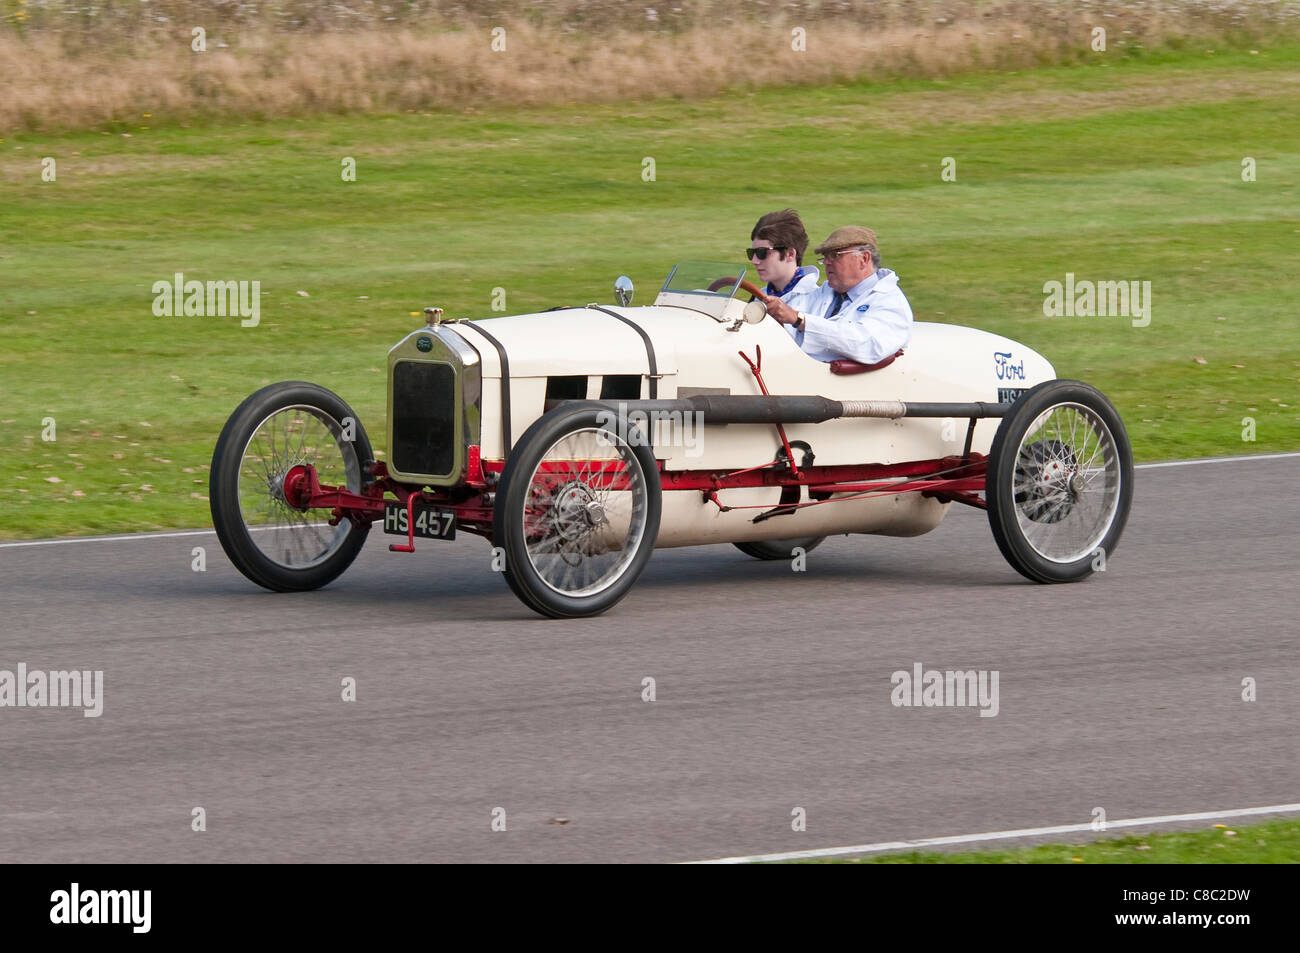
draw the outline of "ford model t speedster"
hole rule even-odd
[[[651,307],[630,307],[631,282],[616,285],[617,303],[474,321],[442,321],[438,310],[388,352],[388,451],[379,462],[361,422],[339,396],[307,382],[276,383],[252,394],[231,415],[214,450],[209,493],[214,524],[225,552],[245,577],[271,590],[308,590],[328,584],[352,563],[375,521],[403,539],[389,549],[411,553],[418,537],[437,547],[465,532],[491,540],[495,566],[524,603],[548,617],[600,614],[626,595],[656,548],[729,542],[758,559],[787,559],[833,533],[917,536],[935,528],[953,504],[984,508],[1002,555],[1023,575],[1038,582],[1070,582],[1090,576],[1113,550],[1126,522],[1134,484],[1129,440],[1117,412],[1099,391],[1081,382],[1057,379],[1049,361],[1016,341],[967,327],[917,322],[907,350],[875,365],[812,360],[764,310],[761,292],[726,264],[686,263],[675,268]]]

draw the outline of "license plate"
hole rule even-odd
[[[455,540],[455,513],[418,504],[414,508],[414,536],[433,539]],[[406,505],[396,501],[386,501],[383,528],[385,533],[404,536],[408,536],[408,515]]]
[[[1028,388],[998,388],[998,403],[1013,403],[1022,395],[1027,392]]]

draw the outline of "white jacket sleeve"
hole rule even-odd
[[[847,303],[841,313],[829,319],[816,314],[805,313],[804,349],[809,352],[831,352],[864,364],[872,364],[891,356],[909,343],[913,316],[906,298],[896,287],[888,293],[867,295],[867,310],[861,311]]]

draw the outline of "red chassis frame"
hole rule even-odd
[[[794,467],[789,458],[738,471],[659,470],[662,491],[697,491],[723,511],[731,510],[716,497],[719,490],[754,487],[808,487],[810,500],[754,508],[775,516],[798,508],[863,498],[871,495],[916,492],[941,500],[986,508],[986,500],[977,495],[985,490],[988,458],[980,453],[893,464],[879,464]],[[319,483],[315,468],[298,464],[286,473],[284,484],[285,501],[299,509],[331,509],[330,526],[345,518],[360,526],[383,518],[388,492],[407,507],[408,538],[406,544],[391,544],[391,551],[414,552],[414,508],[417,503],[455,513],[458,529],[491,539],[496,485],[504,465],[501,461],[482,463],[478,445],[469,447],[469,476],[464,486],[442,491],[425,491],[422,487],[393,481],[383,461],[367,466],[372,480],[361,494]]]

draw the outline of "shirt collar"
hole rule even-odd
[[[809,273],[807,267],[799,266],[790,281],[783,289],[776,291],[770,281],[765,289],[768,294],[774,294],[781,297],[791,292],[805,276]]]
[[[887,269],[878,269],[869,276],[851,289],[847,294],[848,300],[856,300],[871,290],[887,273]]]

